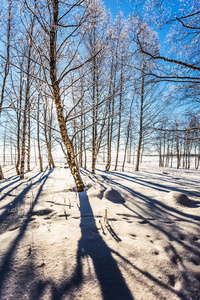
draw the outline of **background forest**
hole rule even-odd
[[[94,174],[98,157],[103,162],[107,171],[111,168],[124,170],[125,163],[134,163],[136,172],[144,154],[159,155],[159,166],[191,168],[190,158],[195,157],[192,167],[198,169],[200,161],[199,73],[200,69],[199,53],[200,19],[200,5],[198,1],[137,1],[131,4],[130,14],[126,18],[121,12],[114,18],[101,0],[74,0],[66,1],[2,0],[0,6],[0,22],[1,28],[0,43],[0,161],[2,165],[15,164],[17,173],[23,179],[25,170],[30,171],[31,164],[39,164],[41,172],[46,166],[47,160],[50,170],[57,162],[66,159],[79,191],[83,190],[84,186],[79,171],[79,167],[90,168]],[[0,166],[0,179],[4,178],[2,169]]]

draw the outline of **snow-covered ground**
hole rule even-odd
[[[0,184],[0,299],[6,300],[25,299],[51,299],[55,300],[64,299],[104,300],[155,299],[200,299],[200,171],[194,170],[158,169],[154,163],[145,164],[144,161],[140,172],[135,172],[131,166],[127,167],[126,172],[115,171],[105,172],[101,164],[97,166],[96,174],[92,174],[89,170],[80,169],[86,186],[86,190],[78,195],[68,168],[60,166],[51,171],[47,169],[44,173],[40,173],[37,167],[25,174],[25,179],[21,180],[15,174],[15,168],[11,166],[3,167],[5,178]],[[190,201],[185,197],[179,193],[187,195]]]

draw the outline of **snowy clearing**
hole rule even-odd
[[[15,174],[15,166],[7,166],[3,168],[6,179],[0,183],[0,300],[22,299],[98,299],[114,300],[143,299],[200,299],[200,185],[199,181],[200,171],[194,170],[159,169],[155,167],[142,168],[140,172],[131,171],[131,166],[127,172],[105,172],[99,164],[95,175],[84,169],[80,171],[87,189],[83,192],[78,194],[68,167],[57,167],[53,170],[42,173],[35,167],[32,171],[25,174],[25,179],[21,180]],[[181,193],[188,197],[189,201],[182,204],[177,200]]]

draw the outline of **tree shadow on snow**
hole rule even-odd
[[[27,229],[28,225],[31,220],[31,215],[34,208],[37,203],[39,197],[43,187],[49,176],[52,171],[51,169],[47,174],[43,173],[43,174],[40,179],[36,182],[33,184],[40,183],[40,185],[36,195],[24,220],[20,228],[19,232],[12,242],[8,250],[5,254],[1,256],[2,258],[0,262],[0,299],[2,299],[2,294],[3,290],[2,288],[6,279],[7,279],[12,266],[13,266],[13,262],[15,254],[15,252],[19,246],[20,243],[24,236]],[[27,275],[28,275],[28,273],[30,278],[32,273],[31,270],[26,268]],[[34,185],[30,185],[29,190],[32,186]],[[27,278],[24,280],[27,280],[28,276]],[[28,190],[27,188],[26,193]]]
[[[16,221],[15,217],[14,219],[13,216],[13,215],[17,216],[17,214],[15,213],[23,203],[25,199],[27,194],[32,188],[38,184],[40,184],[44,179],[45,173],[47,169],[46,169],[44,173],[38,173],[34,176],[30,178],[27,182],[23,182],[13,188],[2,197],[0,199],[1,200],[5,198],[6,196],[10,196],[11,191],[12,191],[24,183],[28,184],[27,185],[13,200],[1,208],[5,210],[0,214],[0,225],[1,227],[1,223],[5,221],[6,218],[7,220],[7,227],[12,223]],[[34,197],[32,193],[32,199],[30,199],[30,206],[33,205],[34,201]],[[32,183],[32,180],[39,176],[40,175],[41,175],[39,179]],[[12,215],[12,216],[9,215],[13,214]]]
[[[94,268],[101,290],[103,299],[106,300],[122,300],[120,299],[132,300],[134,299],[127,285],[115,260],[112,255],[112,249],[109,248],[104,241],[98,231],[93,213],[86,191],[79,193],[80,205],[81,221],[80,226],[82,235],[80,241],[79,239],[77,254],[77,263],[76,268],[73,275],[69,281],[65,283],[59,288],[54,286],[52,294],[52,300],[59,300],[73,288],[82,284],[84,280],[83,267],[83,262],[84,258],[91,258]]]
[[[177,180],[181,179],[182,180],[181,178],[170,178],[169,180],[165,180],[156,178],[156,180],[164,181],[168,183],[167,184],[163,184],[152,181],[151,182],[152,177],[152,173],[151,176],[145,176],[144,174],[140,173],[139,172],[140,178],[139,178],[135,173],[135,176],[131,176],[123,173],[110,171],[108,172],[96,169],[98,170],[98,171],[116,176],[122,179],[127,180],[134,183],[141,184],[142,186],[146,186],[152,188],[153,188],[159,191],[164,192],[174,191],[183,193],[184,191],[184,187],[181,188],[173,186],[169,186],[169,183],[177,184]],[[200,192],[195,191],[190,191],[186,190],[187,194],[198,197],[200,196]],[[105,175],[101,175],[103,179],[107,179],[107,176]],[[192,189],[193,187],[194,189],[195,184],[195,181],[193,185],[190,184]],[[145,178],[143,180],[141,177]],[[149,172],[144,172],[147,173]]]
[[[21,182],[20,183],[12,188],[8,191],[2,196],[0,197],[0,201],[4,199],[5,197],[10,195],[11,191],[12,192],[22,185],[26,183],[27,184],[31,183],[33,179],[34,180],[37,176],[42,175],[40,175],[44,173],[39,173],[41,172],[38,173],[26,181],[25,181],[18,177],[15,181],[10,181],[12,182],[6,185],[0,189],[0,193],[5,189],[9,187],[17,182]]]
[[[184,217],[190,219],[190,222],[194,221],[197,225],[198,223],[199,222],[195,222],[200,220],[200,216],[187,213],[184,212],[175,208],[176,207],[169,206],[162,202],[145,195],[130,188],[118,182],[113,179],[108,178],[107,175],[101,175],[101,177],[105,180],[109,180],[111,184],[112,184],[119,187],[123,190],[128,192],[135,197],[142,200],[151,213],[152,214],[156,214],[157,212],[157,217],[158,217],[165,214],[175,217],[175,214],[179,215],[179,217]],[[183,192],[182,190],[166,186],[164,192],[175,191]],[[150,183],[156,188],[154,189],[159,190],[160,184],[154,183]],[[131,176],[131,181],[136,182],[139,180],[132,177]],[[122,177],[123,179],[127,179],[121,176],[121,174],[117,175],[116,176]],[[144,186],[146,181],[143,183],[141,183],[141,186]],[[195,195],[197,194],[191,192],[190,195]],[[115,174],[115,172],[108,172],[111,174]],[[135,203],[134,201],[134,205],[137,205],[136,201]],[[189,194],[188,192],[187,190],[187,194]],[[105,173],[107,173],[106,170]],[[186,218],[185,221],[187,221]],[[103,172],[105,171],[100,171]],[[194,206],[197,207],[199,206]]]
[[[163,171],[162,173],[158,173],[154,172],[153,173],[146,170],[145,171],[141,171],[143,172],[139,174],[142,176],[147,177],[152,177],[152,175],[154,175],[158,176],[153,178],[161,181],[168,182],[173,181],[175,183],[178,181],[176,180],[181,180],[184,184],[186,183],[188,185],[195,186],[200,183],[199,182],[198,180],[191,179],[187,177],[188,178],[183,177],[185,176],[184,172],[183,174],[167,172]],[[186,169],[182,169],[182,171],[187,171]],[[176,171],[179,170],[181,169],[176,169]],[[187,172],[186,175],[188,175]]]
[[[132,195],[126,204],[122,204],[130,211],[130,214],[124,214],[125,217],[128,217],[130,221],[138,223],[149,228],[155,229],[155,237],[159,232],[162,238],[165,242],[163,249],[168,256],[169,260],[174,266],[178,265],[181,266],[182,272],[183,285],[185,286],[185,292],[179,292],[174,291],[173,287],[175,284],[175,275],[169,275],[169,284],[165,284],[160,281],[147,272],[140,269],[133,265],[131,266],[152,281],[169,290],[173,291],[183,299],[188,299],[186,295],[187,294],[193,299],[197,299],[197,293],[199,296],[200,287],[197,281],[199,282],[198,275],[189,267],[191,266],[186,264],[185,260],[196,265],[200,265],[199,257],[200,257],[199,245],[200,239],[199,228],[200,224],[199,223],[200,217],[198,213],[195,215],[179,210],[178,208],[169,206],[162,202],[157,200],[126,186],[126,184],[120,183],[116,180],[107,177],[108,172],[102,172],[107,175],[102,175],[103,180],[109,179],[111,185],[116,186]],[[188,236],[184,224],[183,223],[188,224],[188,228],[192,228]],[[124,260],[127,258],[120,257]],[[167,187],[167,189],[171,189],[171,187]],[[120,212],[119,215],[123,216]],[[156,189],[156,183],[154,185]],[[184,251],[180,251],[181,248]]]

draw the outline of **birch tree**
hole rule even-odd
[[[140,44],[141,46],[148,51],[148,49],[155,53],[158,51],[159,47],[156,33],[152,31],[148,24],[133,16],[130,21],[131,25],[131,31],[130,35],[135,46],[137,48],[133,57],[133,66],[137,71],[137,78],[135,78],[135,91],[138,95],[139,111],[139,135],[137,153],[136,163],[135,170],[138,171],[140,162],[142,144],[144,148],[145,138],[153,128],[157,120],[163,106],[164,110],[164,104],[162,101],[162,97],[161,88],[157,85],[155,83],[151,76],[151,72],[155,70],[157,66],[152,59],[148,57],[145,53],[141,52]],[[140,41],[139,48],[137,43],[139,39]],[[134,62],[137,58],[137,63]]]
[[[6,50],[5,55],[3,55],[3,75],[1,87],[0,87],[1,89],[0,94],[1,92],[0,107],[0,119],[1,117],[5,93],[6,81],[9,73],[10,67],[10,51],[11,33],[11,29],[12,11],[12,6],[13,0],[8,0],[8,8],[6,24],[7,25],[6,32],[6,42],[5,40]],[[3,171],[1,165],[0,166],[0,180],[4,179]]]
[[[115,120],[117,128],[117,146],[116,151],[115,166],[114,170],[117,170],[119,156],[121,136],[122,119],[122,115],[124,103],[124,97],[127,93],[131,92],[126,88],[129,74],[130,52],[130,42],[128,34],[128,20],[124,19],[122,14],[120,13],[116,18],[115,24],[114,27],[114,33],[115,37],[118,41],[117,46],[119,47],[118,52],[118,60],[117,65],[118,63],[118,87],[116,90],[117,97],[116,102],[116,115]],[[129,129],[132,127],[128,125]],[[129,106],[129,103],[125,104]]]
[[[87,62],[83,61],[75,65],[73,64],[81,41],[81,36],[79,29],[85,20],[86,18],[85,8],[88,4],[88,1],[83,0],[71,1],[64,3],[58,0],[52,1],[42,1],[39,3],[35,3],[36,9],[31,1],[25,1],[26,7],[35,17],[46,42],[48,54],[44,53],[44,52],[37,43],[36,45],[43,67],[44,76],[50,88],[54,100],[61,136],[67,151],[68,159],[68,163],[73,177],[79,192],[83,191],[84,187],[75,159],[74,148],[68,134],[65,121],[62,93],[63,88],[62,85],[63,81],[69,74],[71,72],[76,70]],[[44,69],[44,60],[48,61],[48,69]],[[61,61],[65,56],[65,62]]]
[[[33,46],[33,34],[35,22],[35,17],[34,15],[30,17],[30,21],[29,26],[27,29],[27,42],[28,46],[26,68],[26,80],[25,97],[25,101],[23,109],[23,124],[22,131],[21,152],[20,173],[20,178],[24,178],[25,164],[25,155],[26,147],[27,127],[27,121],[30,120],[29,113],[30,115],[30,96],[31,76],[31,58]],[[30,138],[30,134],[29,132],[29,136]]]
[[[91,70],[90,74],[86,77],[91,83],[91,87],[89,95],[90,99],[91,99],[92,113],[91,117],[92,121],[92,150],[91,148],[92,156],[92,172],[95,173],[95,167],[98,154],[100,150],[102,141],[105,133],[106,120],[108,120],[111,95],[111,77],[109,72],[107,71],[108,69],[110,54],[108,48],[108,44],[110,40],[111,30],[109,27],[110,23],[109,16],[105,10],[105,9],[100,1],[95,0],[91,2],[91,6],[89,6],[88,16],[88,21],[85,26],[86,26],[85,30],[86,32],[84,36],[84,42],[88,55],[92,57],[88,65]],[[109,83],[107,79],[107,78],[109,78]]]
[[[41,150],[40,139],[40,108],[41,102],[40,104],[41,100],[41,88],[39,83],[38,93],[37,110],[37,141],[38,151],[38,155],[40,167],[40,172],[43,172],[43,166]]]
[[[46,94],[44,94],[43,97],[43,103],[44,121],[44,134],[46,146],[48,154],[48,157],[49,169],[55,168],[55,166],[52,153],[52,132],[53,114],[53,102],[48,100]]]

